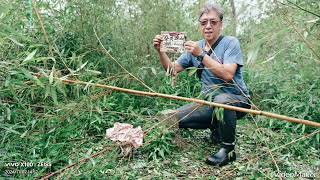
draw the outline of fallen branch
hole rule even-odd
[[[92,86],[102,88],[109,89],[120,92],[141,96],[159,97],[164,98],[178,100],[197,103],[202,105],[206,105],[216,107],[218,107],[230,110],[248,113],[255,115],[260,115],[273,118],[290,122],[295,123],[302,124],[315,127],[320,127],[320,123],[319,123],[312,121],[295,118],[277,114],[268,112],[255,110],[251,109],[242,108],[229,105],[212,102],[207,101],[193,98],[189,98],[171,95],[159,93],[141,91],[123,88],[112,86],[100,84],[91,83],[82,81],[74,80],[62,80],[62,82],[69,84],[79,84],[88,86]]]

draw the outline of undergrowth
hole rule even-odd
[[[121,65],[143,81],[157,92],[187,97],[195,97],[199,95],[200,85],[197,78],[186,73],[179,74],[175,88],[171,86],[171,78],[166,76],[152,47],[151,39],[162,30],[188,31],[188,38],[193,39],[200,38],[193,22],[186,20],[197,10],[198,4],[188,7],[181,1],[156,2],[140,0],[135,2],[127,2],[129,7],[138,6],[142,12],[128,10],[116,1],[101,1],[87,3],[83,1],[69,2],[62,8],[55,4],[37,1],[37,5],[32,6],[18,1],[3,1],[4,5],[0,12],[0,132],[0,177],[28,178],[39,177],[59,170],[88,157],[87,163],[81,163],[55,176],[62,179],[77,178],[89,178],[134,179],[138,177],[162,179],[171,178],[225,178],[244,177],[249,179],[264,178],[274,179],[279,173],[310,172],[319,174],[320,159],[319,155],[320,139],[319,129],[299,124],[295,124],[259,116],[248,116],[238,122],[238,144],[237,151],[240,155],[235,163],[221,168],[209,167],[202,162],[218,148],[208,142],[209,131],[182,131],[182,140],[186,142],[182,147],[175,144],[176,130],[162,123],[154,127],[154,125],[164,120],[158,116],[163,110],[174,109],[187,103],[166,99],[135,96],[90,86],[64,84],[60,79],[65,78],[147,91],[145,87],[121,69],[112,58],[106,55],[94,34],[95,29],[104,47]],[[262,110],[313,121],[320,122],[320,93],[319,58],[315,53],[319,53],[319,19],[309,13],[286,6],[280,6],[269,11],[270,15],[259,23],[251,21],[246,25],[248,27],[239,37],[246,60],[244,76],[252,96],[253,102]],[[128,123],[141,127],[145,131],[152,127],[145,138],[146,145],[134,151],[131,159],[119,157],[119,148],[112,148],[96,158],[89,158],[94,154],[115,144],[105,138],[105,131],[116,122]],[[301,5],[316,11],[319,7],[316,2],[308,4],[298,1]],[[167,20],[169,16],[177,17],[171,21]],[[177,12],[174,7],[185,9]],[[294,21],[293,26],[287,21]],[[288,13],[286,19],[283,11]],[[37,13],[42,16],[39,20]],[[193,12],[188,14],[183,11]]]

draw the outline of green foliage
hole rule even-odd
[[[247,57],[248,61],[246,62],[248,66],[247,74],[248,84],[253,93],[254,99],[261,109],[270,109],[270,111],[295,117],[320,122],[319,117],[320,108],[319,103],[319,77],[318,73],[320,60],[317,56],[319,47],[315,45],[320,43],[316,38],[320,31],[313,28],[317,25],[317,21],[313,21],[315,16],[300,10],[289,11],[275,7],[269,18],[258,24],[251,24],[250,28],[246,28],[246,35],[241,38],[247,42],[244,47],[248,52]],[[272,120],[264,122],[274,129],[281,129],[285,131],[290,131],[292,129],[301,133],[312,132],[313,128]],[[298,2],[299,6],[304,6],[304,2]]]
[[[163,99],[131,96],[127,94],[115,93],[89,86],[71,85],[63,84],[58,78],[80,79],[84,81],[118,86],[139,90],[147,90],[141,84],[122,71],[110,57],[105,55],[94,33],[94,28],[109,53],[122,65],[157,92],[188,97],[199,97],[200,85],[193,68],[177,77],[177,87],[171,87],[171,77],[165,77],[165,73],[159,64],[157,55],[152,46],[152,38],[163,30],[186,31],[189,40],[198,40],[200,36],[196,25],[198,9],[204,0],[189,4],[181,0],[151,1],[147,0],[125,1],[114,0],[102,1],[38,1],[34,10],[27,1],[3,0],[0,9],[0,158],[0,162],[45,162],[51,165],[29,168],[0,166],[0,177],[29,178],[40,177],[94,154],[112,143],[104,138],[106,129],[112,127],[115,122],[124,122],[139,126],[145,131],[160,121],[156,117],[157,113],[166,109],[174,109],[186,103]],[[319,17],[293,6],[272,6],[266,13],[267,17],[258,22],[253,20],[240,24],[245,28],[239,36],[246,61],[244,77],[253,95],[253,102],[263,110],[320,122],[320,109],[319,44]],[[274,173],[277,169],[270,166],[271,158],[265,157],[258,162],[244,164],[247,160],[242,158],[239,164],[232,165],[230,169],[236,169],[237,173],[230,177],[225,169],[220,170],[212,169],[207,173],[201,161],[214,150],[206,142],[192,141],[190,146],[179,149],[174,145],[172,132],[162,126],[158,126],[147,135],[144,142],[151,142],[135,152],[133,160],[119,159],[117,150],[113,150],[60,174],[62,178],[88,178],[99,179],[107,177],[114,179],[145,177],[150,174],[159,179],[175,177],[184,177],[188,174],[193,174],[197,177],[207,178],[207,174],[214,176],[231,178],[238,176],[253,179]],[[265,134],[257,133],[254,124],[246,120],[239,125],[241,133],[239,151],[256,155],[266,152],[266,145],[262,142],[273,142],[267,147],[276,148],[308,133],[316,132],[314,128],[260,117],[256,119],[259,126],[264,129]],[[310,167],[318,164],[320,133],[310,138],[290,144],[290,148],[284,148],[273,152],[283,170],[293,171],[290,167],[297,162]],[[296,5],[315,13],[319,12],[319,3],[315,0],[310,1],[293,1]],[[232,31],[228,1],[221,1],[226,9],[225,34],[229,35]],[[6,170],[33,170],[34,174],[5,174]],[[219,119],[223,119],[223,109],[216,108],[215,113]],[[36,14],[36,9],[42,17],[40,22]],[[193,135],[184,139],[193,141]],[[178,55],[170,55],[175,60]]]
[[[223,120],[224,114],[224,108],[215,108],[213,113],[217,118],[218,121],[222,121],[223,123],[224,118]]]
[[[171,133],[166,133],[164,134],[163,134],[158,138],[154,140],[149,144],[151,145],[147,145],[144,150],[149,154],[148,158],[156,161],[161,160],[165,160],[170,154],[171,156],[173,149],[174,151],[173,138]],[[151,134],[150,136],[154,138],[159,136]],[[145,140],[148,141],[148,139]]]

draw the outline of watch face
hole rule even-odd
[[[206,51],[202,51],[201,55],[203,59],[203,57],[208,53]]]

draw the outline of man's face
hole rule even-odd
[[[219,36],[222,26],[222,22],[219,17],[217,13],[218,12],[212,11],[207,12],[209,13],[205,13],[200,17],[199,21],[200,25],[200,30],[203,37],[203,38],[209,42],[213,41],[214,40]]]

